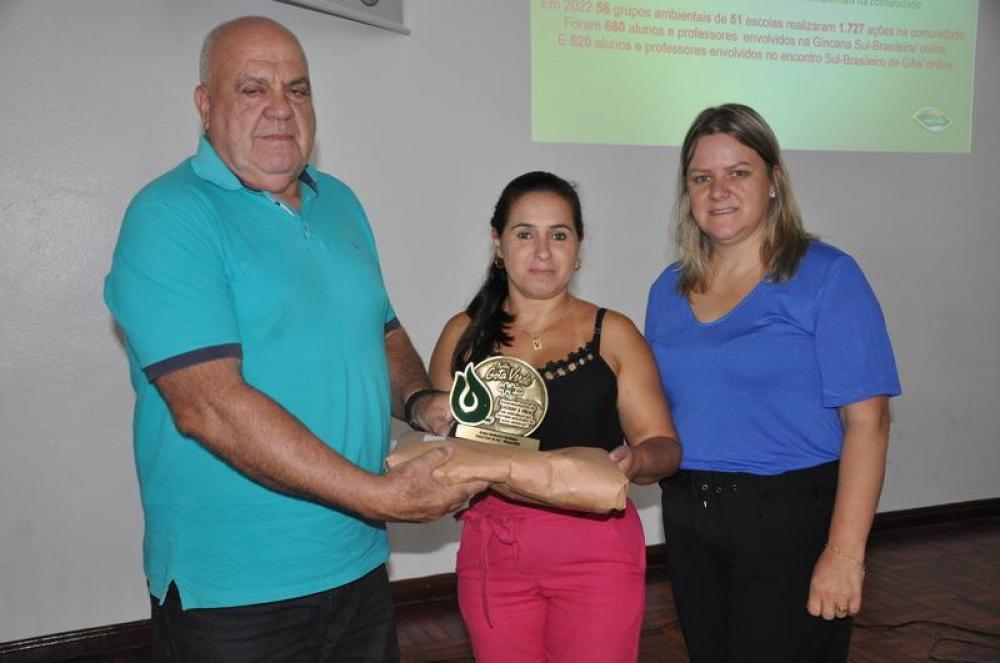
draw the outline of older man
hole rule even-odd
[[[450,452],[432,452],[384,475],[380,471],[388,442],[390,413],[419,427],[444,433],[448,425],[445,398],[430,391],[422,364],[396,318],[384,288],[371,231],[359,201],[343,183],[306,165],[313,143],[315,122],[307,64],[299,43],[287,29],[268,19],[248,16],[216,27],[205,40],[195,102],[205,130],[196,154],[143,189],[128,208],[105,287],[105,299],[124,332],[135,392],[135,453],[146,522],[144,557],[153,614],[154,648],[158,660],[203,661],[384,661],[398,658],[385,563],[389,551],[383,520],[427,521],[454,510],[486,485],[476,482],[445,488],[429,476]]]

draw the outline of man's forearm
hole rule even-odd
[[[430,388],[430,382],[422,361],[413,346],[405,330],[401,327],[397,327],[385,335],[386,352],[392,393],[392,415],[400,419],[404,419],[404,405],[407,397],[419,390]]]
[[[247,476],[275,490],[308,498],[370,518],[381,518],[377,485],[380,479],[349,462],[320,440],[298,420],[270,398],[243,382],[236,368],[221,371],[216,361],[183,369],[183,375],[167,375],[156,382],[170,407],[179,430],[197,440],[218,456]]]
[[[248,477],[276,490],[303,497],[374,520],[425,522],[456,510],[472,496],[486,488],[486,483],[474,481],[446,486],[436,483],[431,472],[451,455],[445,448],[432,450],[381,475],[366,472],[335,452],[275,401],[243,381],[239,359],[218,359],[187,367],[158,378],[156,382],[168,405],[179,430],[200,443]]]

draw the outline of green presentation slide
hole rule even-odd
[[[532,139],[539,142],[678,146],[695,115],[705,107],[735,101],[755,107],[772,126],[785,149],[968,153],[971,146],[974,63],[979,0],[531,0]]]

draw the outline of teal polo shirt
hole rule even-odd
[[[245,187],[202,137],[197,154],[145,187],[128,206],[105,286],[105,300],[124,335],[135,399],[133,446],[145,517],[144,564],[150,592],[162,600],[171,581],[177,584],[184,608],[239,606],[303,596],[349,583],[386,561],[389,547],[384,526],[305,500],[279,494],[251,480],[178,431],[153,380],[178,368],[217,357],[242,357],[244,380],[277,402],[333,449],[365,470],[380,472],[389,441],[390,388],[383,334],[396,320],[385,290],[371,229],[359,201],[345,184],[308,166],[301,176],[301,212],[262,192]]]

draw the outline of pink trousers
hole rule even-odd
[[[567,662],[622,663],[636,661],[645,600],[645,544],[641,524],[631,501],[624,512],[606,517],[572,513],[520,504],[490,493],[459,517],[465,523],[457,559],[458,599],[478,663],[522,663]]]

